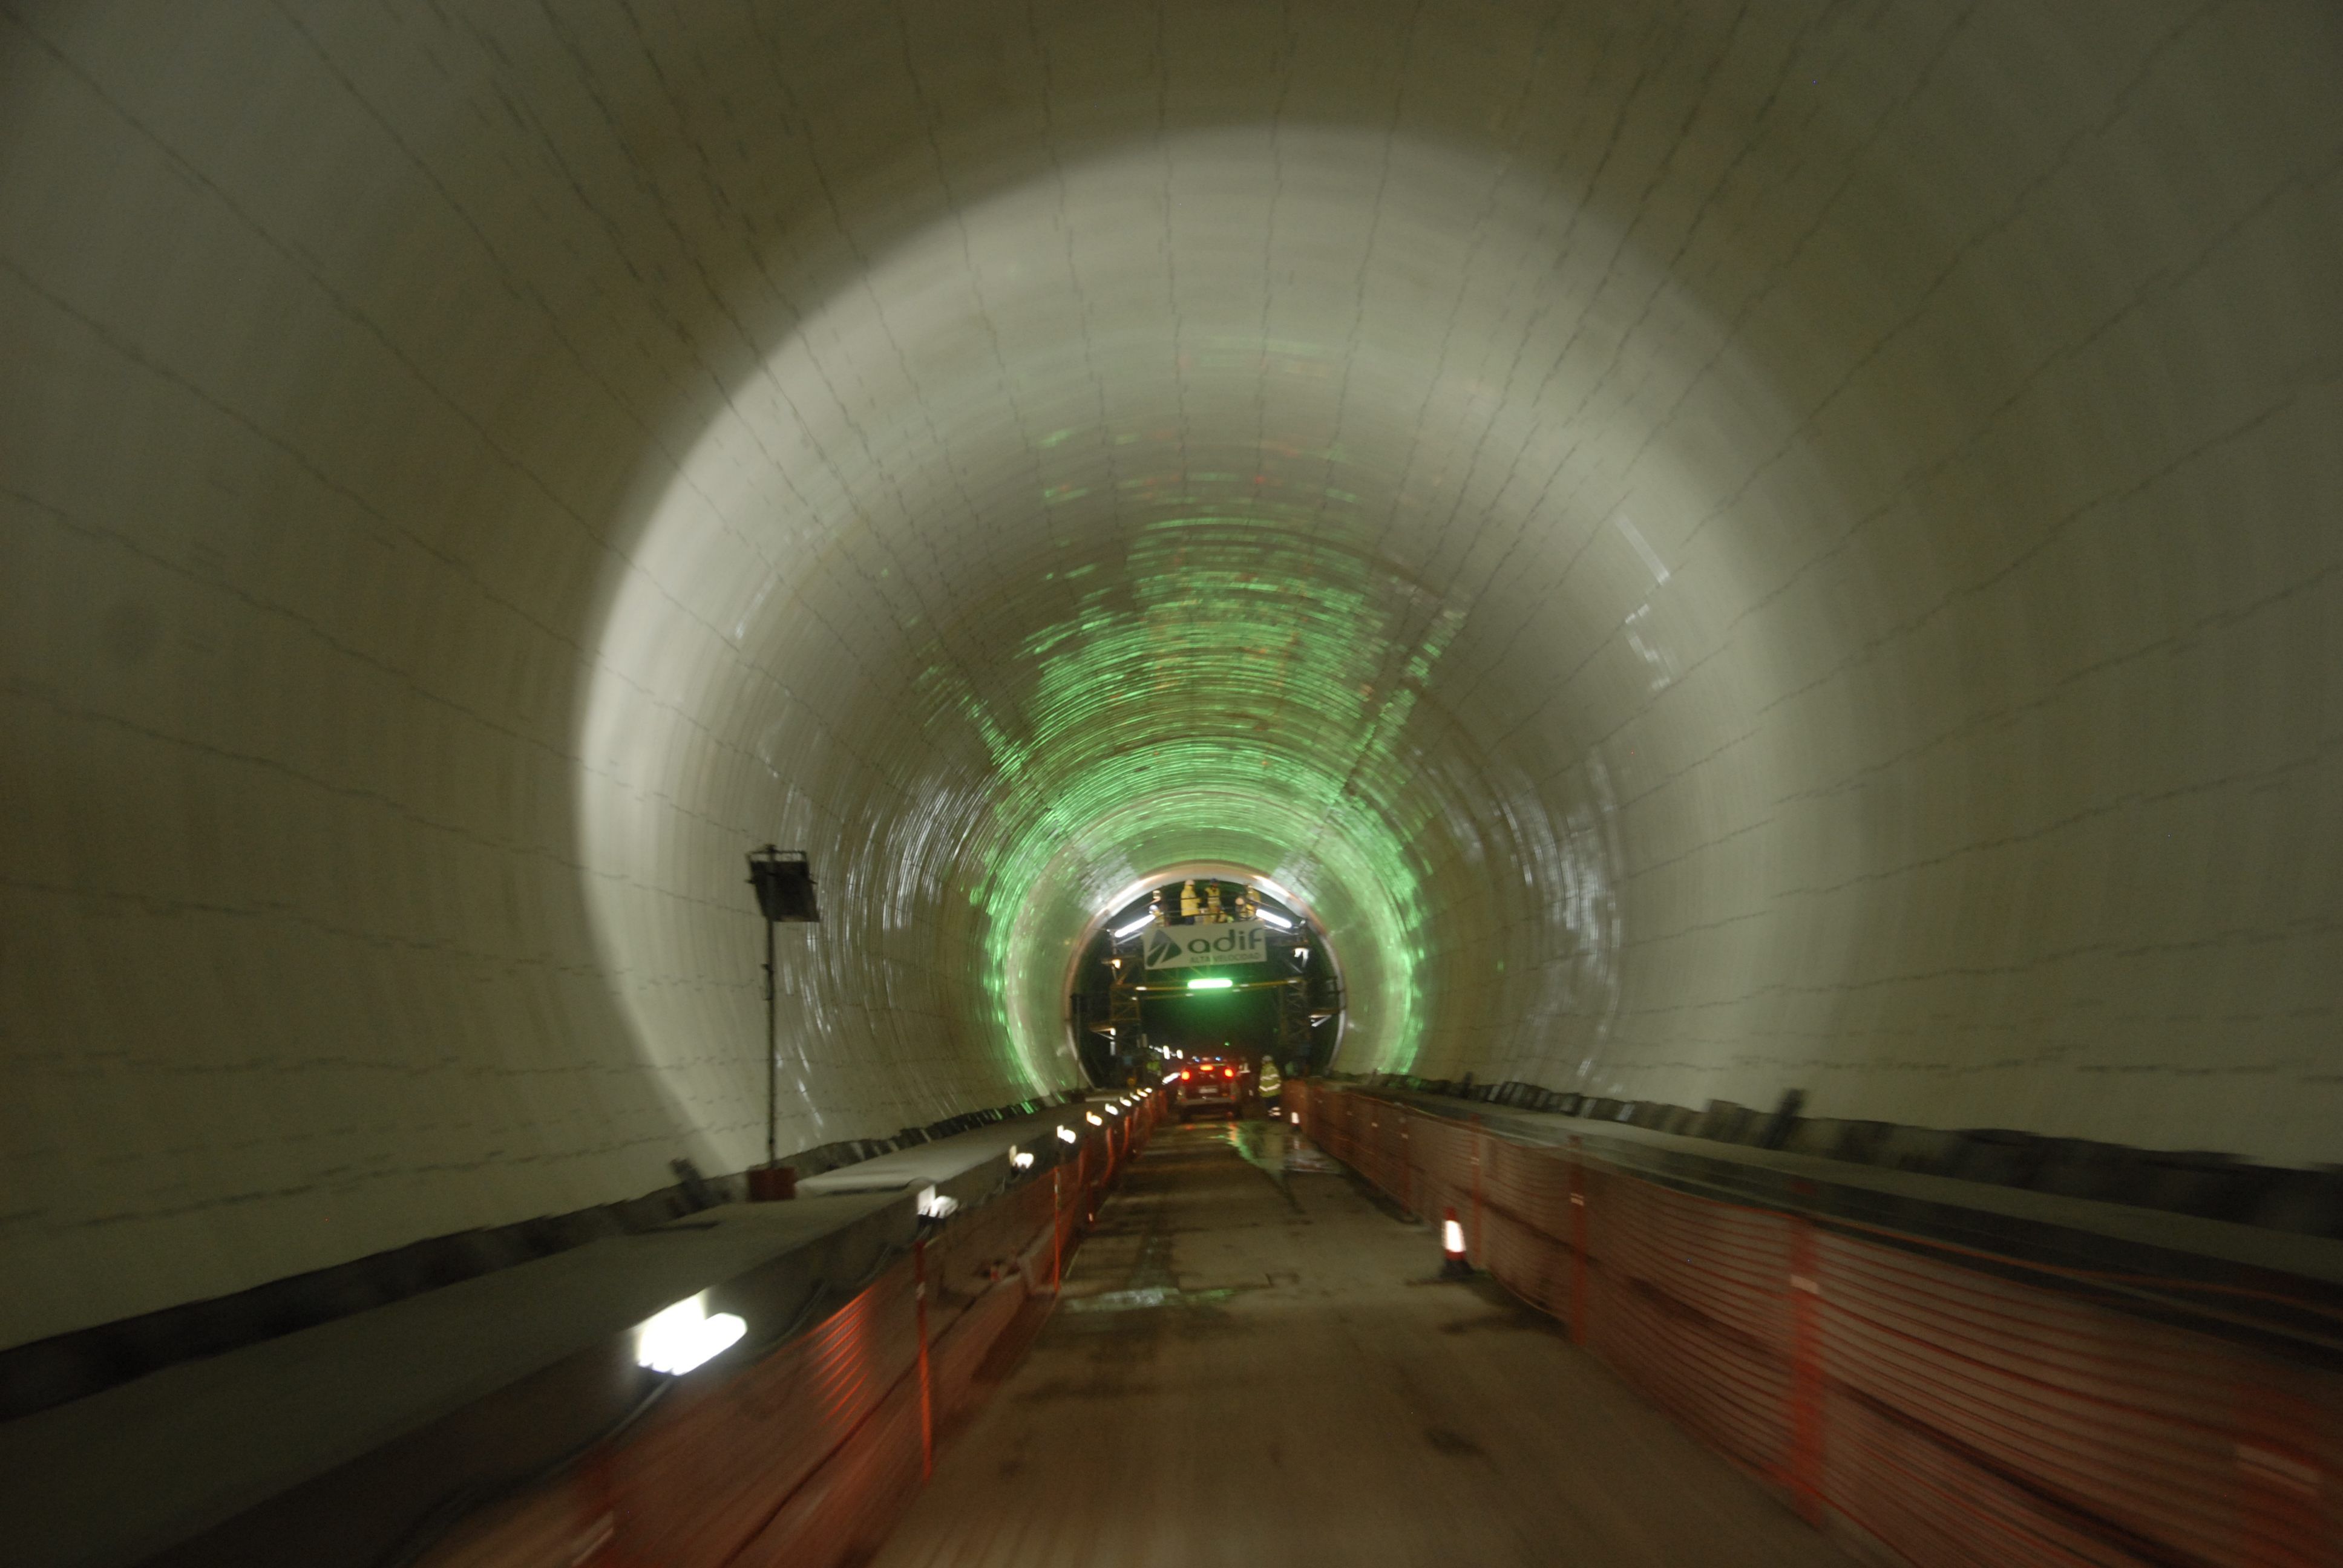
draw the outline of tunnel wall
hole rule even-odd
[[[1111,892],[1157,865],[1210,859],[1289,881],[1341,941],[1354,1013],[1344,1064],[1694,1104],[1807,1090],[1809,1113],[2208,1149],[2295,1163],[2339,1159],[2338,712],[2338,22],[2324,5],[2031,7],[1311,6],[1179,22],[1126,6],[508,10],[34,5],[0,21],[0,579],[5,579],[5,1211],[6,1343],[240,1287],[417,1239],[648,1191],[679,1155],[734,1171],[762,1152],[758,944],[739,856],[769,838],[813,854],[828,916],[784,947],[785,1148],[872,1135],[1071,1081],[1059,1015],[1065,955]]]

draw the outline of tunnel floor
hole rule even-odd
[[[1850,1561],[1749,1479],[1699,1445],[1562,1336],[1554,1324],[1486,1282],[1440,1282],[1434,1232],[1402,1218],[1339,1171],[1287,1171],[1291,1132],[1260,1120],[1161,1128],[1070,1270],[1061,1303],[1026,1358],[964,1431],[950,1434],[932,1483],[873,1561],[881,1568],[1094,1568],[1219,1564],[1845,1564]]]

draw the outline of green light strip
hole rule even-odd
[[[917,688],[933,724],[967,724],[980,739],[991,770],[989,829],[963,844],[951,878],[968,889],[983,953],[989,1025],[1029,1077],[1054,1081],[1066,950],[1115,887],[1137,872],[1189,861],[1222,861],[1289,880],[1317,908],[1342,964],[1359,1042],[1344,1050],[1353,1064],[1404,1070],[1421,1047],[1422,870],[1408,849],[1433,809],[1400,744],[1426,678],[1462,620],[1415,584],[1326,532],[1326,518],[1305,508],[1256,503],[1237,516],[1222,510],[1158,520],[1131,540],[1124,573],[1105,572],[1005,660],[978,662],[988,689],[975,690],[940,639]]]

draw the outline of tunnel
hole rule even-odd
[[[1536,1156],[1538,1198],[1559,1281],[1592,1255],[1569,1206],[1616,1192],[1610,1270],[1686,1201],[1780,1220],[1781,1460],[1739,1456],[1623,1338],[1592,1357],[1564,1305],[1522,1333],[1578,1381],[1502,1429],[1597,1420],[1733,1461],[1636,1481],[1656,1516],[1741,1486],[1821,1553],[1835,1518],[1886,1562],[2343,1563],[2343,14],[2325,3],[1372,0],[1274,5],[666,3],[18,4],[0,14],[0,629],[5,656],[0,1492],[45,1499],[34,1562],[419,1561],[480,1510],[607,1461],[488,1443],[465,1486],[382,1453],[502,1385],[485,1370],[425,1412],[387,1402],[333,1458],[369,1501],[312,1537],[234,1533],[324,1475],[326,1442],[249,1400],[203,1416],[176,1383],[432,1313],[443,1350],[483,1320],[448,1305],[658,1238],[709,1248],[860,1202],[822,1278],[858,1290],[1010,1211],[920,1164],[970,1142],[1043,1213],[1035,1367],[1119,1315],[1065,1293],[1085,1267],[1153,1313],[1266,1311],[1143,1271],[1204,1212],[1183,1171],[1272,1224],[1316,1224],[1328,1270],[1434,1269],[1443,1208],[1463,1213],[1479,1313],[1552,1307],[1482,1208]],[[2212,1479],[2167,1516],[2041,1481],[1976,1432],[1939,1447],[2092,1546],[1925,1544],[1841,1492],[1837,1361],[1804,1403],[1795,1348],[1855,1310],[1806,1257],[1869,1229],[1960,1281],[2006,1281],[2237,1362],[2219,1386],[2128,1351]],[[1199,869],[1286,899],[1340,965],[1339,1040],[1227,1128],[1176,1124],[1158,1078],[1085,1068],[1073,976],[1109,918]],[[206,1483],[130,1528],[134,1439],[164,1472],[219,1446],[267,1473]],[[820,919],[761,921],[743,857],[768,844],[806,856]],[[969,1481],[996,1415],[968,1413],[927,1496],[1009,1507]],[[1443,1415],[1425,1462],[1503,1464],[1507,1441]],[[602,1455],[678,1428],[680,1394],[630,1428],[576,1416]],[[2127,1423],[2102,1388],[2070,1447],[2099,1454]],[[613,1505],[568,1557],[612,1563],[629,1515]],[[781,1561],[637,1544],[629,1562]]]

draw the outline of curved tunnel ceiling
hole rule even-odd
[[[1274,876],[1340,944],[1353,1013],[1342,1063],[1694,1104],[1807,1091],[1809,1113],[2225,1150],[2291,1163],[2338,1159],[2338,24],[2326,8],[1495,6],[1450,13],[1360,4],[1198,15],[1097,5],[839,14],[786,7],[190,10],[168,37],[132,13],[40,8],[0,25],[0,314],[7,334],[8,793],[27,829],[8,880],[14,1254],[45,1282],[5,1329],[18,1341],[445,1232],[646,1191],[678,1155],[737,1171],[762,1151],[759,950],[739,856],[768,839],[812,852],[827,920],[788,938],[785,1149],[877,1134],[1074,1081],[1061,1011],[1068,952],[1136,877],[1196,860]]]
[[[1044,1081],[1065,1076],[1062,973],[1090,914],[1137,873],[1200,859],[1248,867],[1330,902],[1365,964],[1352,994],[1364,1063],[1403,1069],[1420,1059],[1443,926],[1431,891],[1443,870],[1499,865],[1570,955],[1564,1006],[1611,967],[1609,935],[1588,923],[1613,881],[1580,780],[1552,775],[1592,743],[1536,624],[1561,612],[1564,646],[1583,661],[1620,625],[1619,588],[1584,563],[1588,528],[1570,522],[1579,450],[1620,420],[1594,390],[1610,352],[1573,353],[1603,280],[1651,296],[1614,226],[1505,165],[1379,134],[1310,129],[1196,131],[1094,155],[959,208],[883,254],[739,384],[628,550],[588,711],[582,844],[598,885],[618,970],[671,915],[654,865],[686,828],[642,807],[648,796],[705,824],[709,864],[729,864],[739,824],[685,805],[688,788],[738,799],[800,787],[801,759],[848,747],[871,770],[841,906],[889,914],[964,901],[974,906],[935,962],[977,972],[960,1038]],[[1182,288],[1176,258],[1256,231],[1245,268]],[[1519,713],[1486,710],[1489,693],[1542,689],[1538,741],[1483,749]],[[1647,497],[1687,487],[1662,450],[1634,478]],[[673,1036],[699,1022],[650,1001],[638,1010],[646,1037]],[[1621,510],[1606,521],[1636,571],[1654,548]],[[1535,835],[1517,837],[1505,804],[1544,785]],[[713,710],[742,717],[727,735],[679,736],[674,724]],[[1443,682],[1452,653],[1485,665],[1469,684]],[[1577,280],[1560,261],[1575,228],[1587,246]],[[1464,638],[1470,606],[1503,643]],[[747,769],[739,781],[679,778],[726,766]],[[1510,381],[1531,393],[1501,429]],[[1714,330],[1673,351],[1718,355]],[[822,690],[799,691],[816,658]]]

